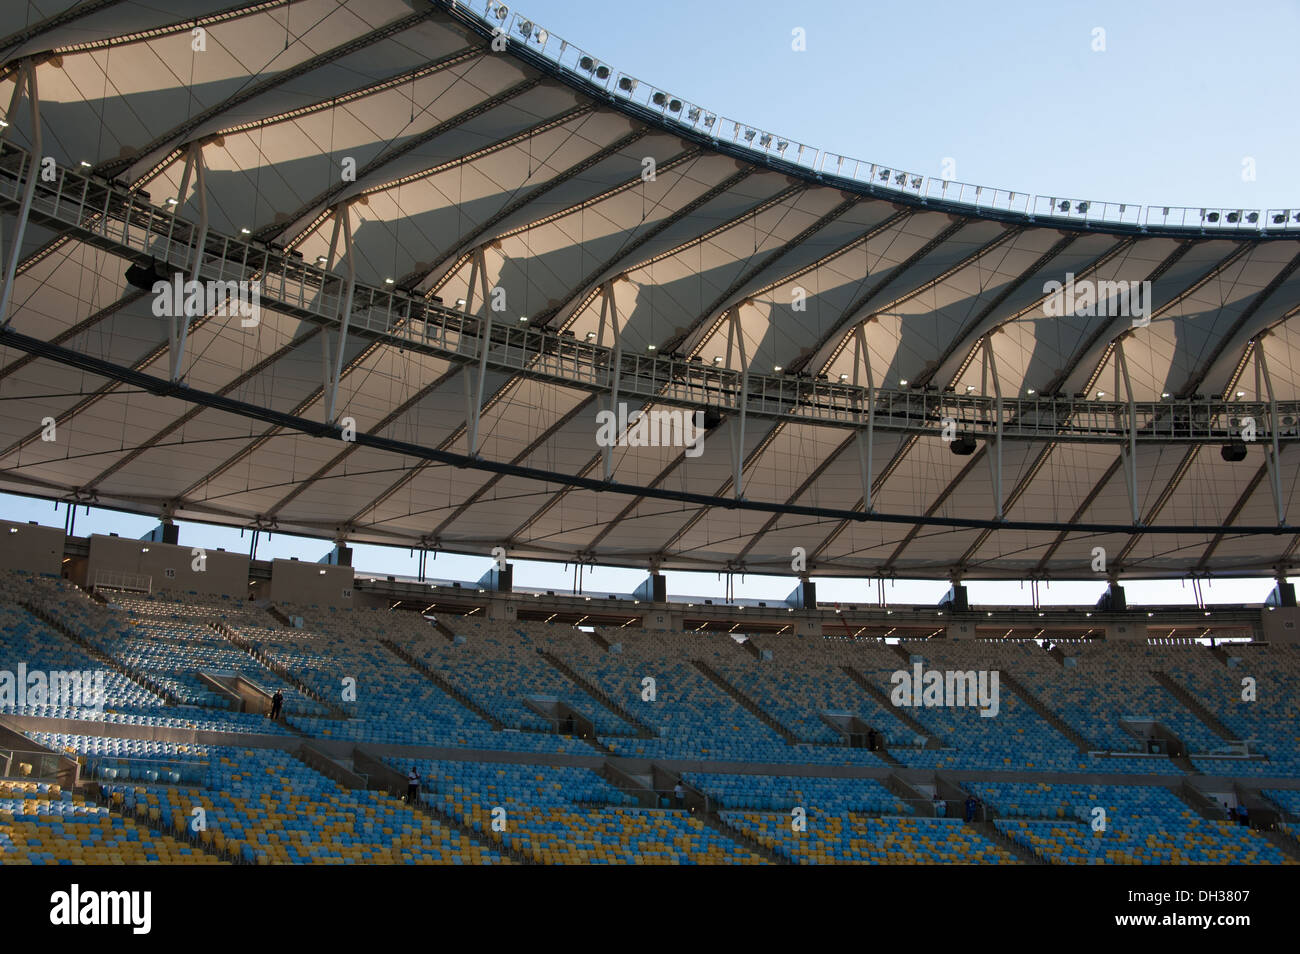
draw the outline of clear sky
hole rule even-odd
[[[667,2],[651,5],[591,0],[528,0],[516,10],[620,70],[718,113],[830,152],[986,186],[1097,201],[1252,208],[1300,208],[1296,156],[1300,154],[1300,129],[1294,121],[1300,3],[1258,0],[1243,5],[1203,2],[1067,2],[1039,3],[840,0],[804,5],[763,0],[726,4]],[[75,531],[142,536],[156,520],[82,508]],[[353,565],[378,574],[415,575],[416,559],[405,550],[358,546]],[[574,585],[572,566],[518,562],[515,585],[568,590]],[[64,508],[0,494],[0,517],[64,526]],[[1131,603],[1193,603],[1191,585],[1172,581],[1127,584]],[[260,542],[257,556],[318,559],[330,544],[277,534]],[[490,558],[441,555],[427,566],[430,578],[477,580],[490,565]],[[182,543],[247,551],[251,538],[236,531],[182,524]],[[1210,602],[1260,602],[1271,588],[1271,580],[1225,581],[1207,587]],[[627,593],[645,578],[644,571],[597,568],[584,573],[585,590]],[[875,599],[875,581],[832,580],[819,582],[819,600],[867,603]],[[987,604],[1028,603],[1030,587],[1016,583],[970,583],[972,601]],[[716,574],[668,573],[669,593],[720,597],[725,583]],[[794,580],[751,576],[736,581],[737,596],[781,600],[793,588]],[[1059,583],[1039,590],[1043,603],[1092,603],[1103,583]],[[947,584],[899,581],[887,594],[899,602],[936,602]],[[797,29],[806,49],[794,50]]]
[[[1019,2],[950,0],[781,2],[625,4],[594,0],[526,0],[513,9],[620,70],[717,113],[833,153],[897,166],[923,175],[942,176],[944,158],[952,158],[959,181],[1039,194],[1138,204],[1259,208],[1300,207],[1300,129],[1294,121],[1300,4],[1292,0],[1252,0],[1244,4],[1162,0]],[[1243,159],[1254,159],[1255,180],[1243,180]],[[796,28],[804,30],[805,51],[791,49]]]

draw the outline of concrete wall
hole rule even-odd
[[[971,640],[976,638],[976,624],[972,621],[961,621],[952,623],[946,627],[946,637],[951,640]]]
[[[25,570],[31,572],[61,576],[65,537],[63,529],[0,520],[0,570]]]
[[[1268,642],[1278,644],[1300,644],[1300,608],[1276,608],[1271,611],[1265,609],[1261,614],[1261,627],[1264,639]]]
[[[1138,641],[1145,642],[1148,636],[1147,626],[1135,620],[1116,623],[1108,623],[1106,627],[1106,641]]]
[[[192,591],[203,594],[244,598],[248,596],[249,558],[245,555],[214,550],[199,550],[189,547],[100,535],[91,536],[85,584],[93,587],[100,572],[136,574],[151,577],[153,591],[186,593]]]
[[[269,594],[257,593],[258,597],[267,597],[277,603],[288,602],[311,606],[347,608],[353,607],[354,572],[351,566],[332,566],[288,560],[276,559],[273,563]]]

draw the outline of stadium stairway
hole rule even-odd
[[[657,735],[651,727],[624,707],[619,704],[602,689],[584,677],[558,656],[549,650],[539,648],[538,653],[553,667],[608,710],[637,730],[637,738],[653,738]]]
[[[1166,689],[1186,708],[1215,734],[1227,741],[1234,742],[1240,741],[1234,733],[1221,721],[1196,697],[1166,673],[1156,670],[1150,670],[1151,677]]]
[[[922,724],[901,708],[894,706],[888,695],[854,667],[850,665],[841,665],[841,670],[860,687],[866,691],[882,709],[889,712],[916,735],[927,739],[925,748],[942,748],[947,746],[943,740],[934,735],[932,730]]]
[[[488,723],[493,731],[501,731],[505,725],[488,710],[474,701],[466,694],[403,648],[390,640],[381,638],[378,642],[424,678],[464,707]]]
[[[797,736],[768,713],[744,693],[730,683],[703,660],[691,660],[693,666],[740,705],[783,738],[788,744],[793,745],[801,741]]]
[[[114,658],[80,636],[55,616],[33,601],[22,601],[19,605],[50,627],[58,634],[76,645],[92,658],[124,676],[162,700],[168,705],[179,705],[180,701],[176,696],[138,671]]]
[[[157,808],[152,809],[143,801],[136,804],[134,812],[129,812],[120,798],[112,799],[98,782],[90,782],[84,790],[86,798],[108,810],[111,815],[121,818],[127,823],[147,830],[158,837],[187,843],[194,849],[224,864],[247,864],[236,851],[220,849],[212,839],[202,839],[179,821],[170,828],[165,825]]]
[[[314,701],[326,709],[332,718],[344,720],[349,718],[349,713],[331,703],[286,668],[261,651],[252,643],[223,622],[208,620],[208,626],[267,670],[290,683],[296,690]]]
[[[1000,674],[1001,681],[1035,712],[1071,742],[1077,746],[1081,755],[1085,755],[1089,751],[1097,748],[1054,712],[1006,669],[1001,669]]]
[[[1046,865],[1050,863],[1031,848],[1018,842],[1008,836],[997,827],[992,820],[966,822],[968,827],[978,832],[986,838],[1004,849],[1027,864],[1038,865]]]
[[[774,865],[796,865],[794,861],[787,856],[773,850],[762,843],[747,832],[730,824],[715,812],[699,812],[695,815],[706,825]]]

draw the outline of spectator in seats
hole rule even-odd
[[[414,764],[408,774],[408,784],[407,799],[408,803],[413,804],[419,798],[421,783],[421,778]]]
[[[282,709],[284,698],[281,690],[277,689],[271,700],[271,709],[270,718],[274,721],[278,720]]]
[[[977,801],[974,795],[970,794],[965,801],[965,821],[970,822],[974,821],[977,808]]]
[[[676,808],[681,809],[685,807],[685,789],[680,778],[674,788],[674,793]]]
[[[933,796],[934,817],[946,817],[947,805],[946,801],[940,798],[937,789]]]

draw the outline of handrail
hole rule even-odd
[[[1246,420],[1253,421],[1257,442],[1300,440],[1300,400],[1271,403],[1200,396],[1133,402],[1055,395],[981,395],[902,388],[868,388],[809,374],[745,372],[659,352],[621,353],[615,371],[615,350],[562,332],[499,322],[488,324],[487,366],[594,392],[609,391],[617,375],[620,394],[661,405],[745,415],[851,429],[862,429],[873,412],[876,431],[938,435],[954,429],[965,437],[1123,444],[1133,431],[1136,443],[1212,444],[1237,439]],[[69,227],[126,257],[148,256],[170,271],[187,273],[199,229],[174,212],[152,205],[147,197],[97,177],[61,168],[53,183],[38,182],[31,214]],[[208,230],[198,277],[215,282],[260,282],[260,295],[275,309],[331,327],[340,324],[344,304],[343,279],[284,250]],[[484,346],[481,319],[403,292],[356,283],[348,330],[460,364],[478,363]],[[27,177],[40,168],[24,148],[6,143],[0,156],[0,201],[19,202]]]
[[[1300,208],[1266,210],[1222,207],[1183,207],[1102,201],[1068,195],[1046,196],[958,182],[950,178],[926,176],[894,165],[870,162],[825,151],[747,123],[729,118],[621,71],[496,0],[440,0],[451,13],[463,11],[511,48],[526,52],[526,58],[541,60],[612,101],[621,102],[659,119],[667,126],[688,130],[752,155],[758,161],[790,164],[819,179],[826,175],[859,183],[888,194],[980,210],[1013,214],[1031,221],[1043,219],[1085,226],[1100,225],[1134,228],[1196,229],[1202,232],[1263,234],[1300,232]]]

